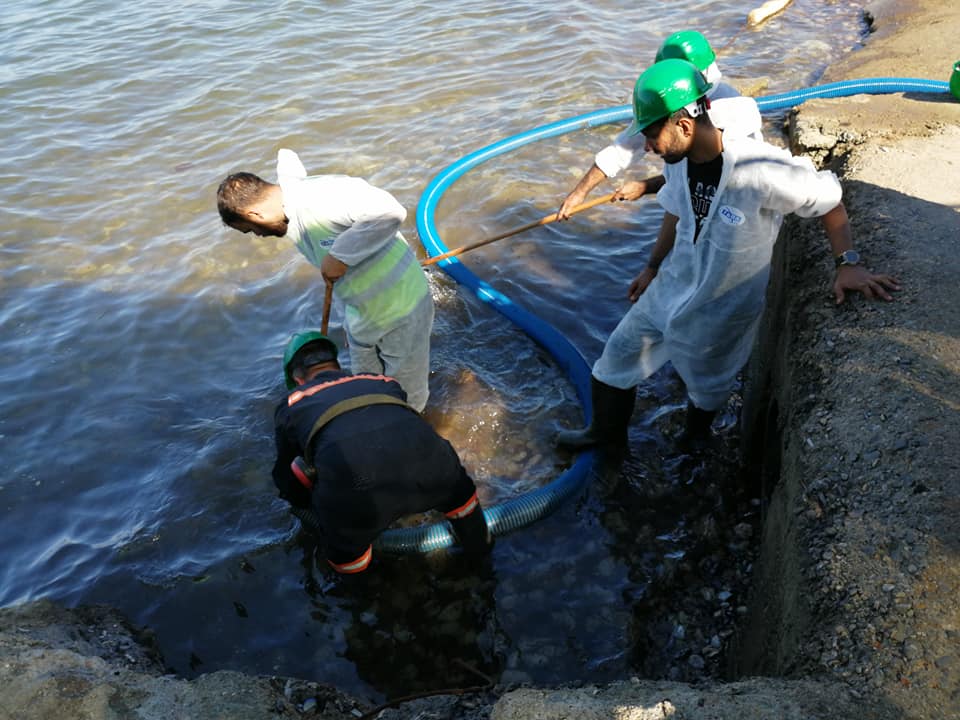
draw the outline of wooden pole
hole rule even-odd
[[[321,328],[321,332],[323,335],[327,335],[332,301],[333,283],[327,281],[326,285],[323,310]]]
[[[502,234],[460,247],[422,261],[421,265],[428,266],[449,258],[457,256],[465,252],[520,233],[529,229],[554,222],[558,219],[556,212],[538,220],[513,229]],[[615,194],[611,193],[576,206],[570,210],[570,215],[575,214],[612,200]]]

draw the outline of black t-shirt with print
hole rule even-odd
[[[688,181],[693,211],[696,221],[696,229],[694,237],[695,243],[700,233],[702,223],[708,214],[719,184],[722,171],[723,158],[721,153],[714,159],[702,164],[693,163],[688,159],[687,165]]]

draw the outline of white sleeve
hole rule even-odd
[[[770,148],[779,152],[781,157],[769,157],[761,168],[763,186],[767,189],[766,207],[785,214],[792,213],[805,218],[820,217],[836,207],[842,201],[842,188],[836,175],[829,170],[817,171],[809,158],[792,156],[789,152],[778,148]]]
[[[595,159],[596,166],[609,178],[614,177],[630,166],[635,158],[640,156],[644,153],[645,137],[641,132],[635,135],[629,134],[632,125],[619,134],[611,144],[596,154]]]

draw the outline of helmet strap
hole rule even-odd
[[[692,102],[683,107],[691,118],[695,118],[708,111],[710,106],[709,98],[705,95]]]
[[[715,85],[722,78],[722,74],[716,62],[714,60],[703,72],[708,82]]]

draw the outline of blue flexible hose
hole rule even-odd
[[[811,99],[845,97],[858,94],[888,94],[906,92],[928,93],[949,92],[949,82],[915,78],[866,78],[835,82],[809,88],[757,98],[757,103],[761,112],[792,107]]]
[[[574,131],[631,119],[632,107],[625,105],[597,111],[548,124],[504,139],[474,152],[453,163],[438,174],[425,189],[418,204],[416,220],[421,241],[431,257],[445,253],[448,249],[441,239],[435,225],[435,212],[441,197],[458,178],[481,163],[530,143]],[[479,278],[454,257],[436,263],[451,277],[507,317],[547,350],[572,381],[589,423],[591,415],[590,388],[590,367],[572,344],[548,323],[513,303],[509,298]],[[579,455],[573,466],[547,485],[499,505],[483,509],[489,530],[496,536],[524,527],[547,515],[584,486],[594,459],[592,450]],[[907,92],[930,93],[950,93],[948,82],[909,78],[870,78],[837,82],[755,99],[761,112],[789,108],[810,99],[843,97],[858,94],[885,94]],[[456,541],[448,524],[443,522],[422,526],[387,530],[380,535],[375,544],[379,550],[398,553],[426,552],[451,546]]]

